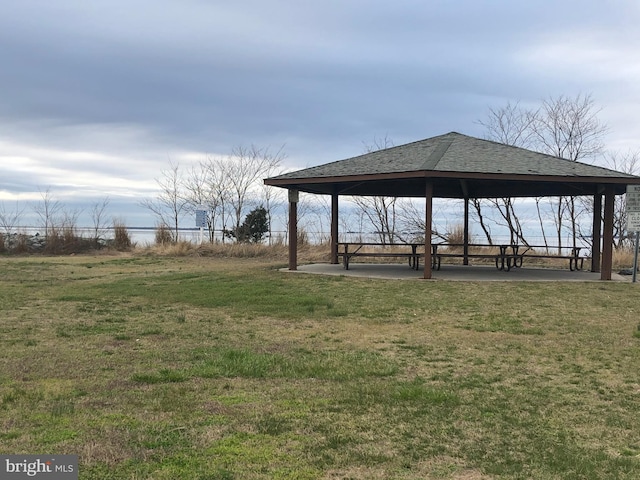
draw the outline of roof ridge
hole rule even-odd
[[[455,140],[452,138],[443,138],[438,144],[434,150],[427,158],[422,165],[422,170],[435,170],[436,166],[442,158],[453,142]]]

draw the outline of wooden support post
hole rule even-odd
[[[594,203],[592,236],[591,267],[591,272],[600,272],[601,252],[602,213],[602,193],[598,193],[594,195]]]
[[[426,184],[425,199],[426,197],[425,208],[425,237],[424,268],[424,279],[432,279],[432,260],[431,256],[432,252],[431,238],[432,234],[432,216],[433,194],[433,185],[429,180]]]
[[[604,212],[603,233],[602,255],[601,272],[601,280],[611,280],[612,276],[613,235],[614,202],[615,198],[614,192],[612,187],[606,187],[605,192]]]
[[[469,252],[469,198],[465,196],[464,203],[464,236],[463,240],[464,246],[464,252],[463,264],[468,266],[469,262],[469,256],[468,258]]]
[[[331,200],[331,231],[330,235],[331,249],[331,264],[338,264],[338,231],[339,201],[338,202],[339,197],[337,193],[333,193]]]
[[[469,191],[468,184],[466,180],[460,180],[461,190],[463,194],[464,204],[464,212],[463,235],[463,264],[468,266],[469,262],[469,236],[470,238],[469,229]]]
[[[297,224],[297,206],[299,199],[299,192],[296,190],[288,190],[289,204],[289,270],[297,270],[297,241],[298,237]]]

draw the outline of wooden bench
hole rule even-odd
[[[387,244],[364,242],[340,242],[338,245],[338,258],[342,258],[342,263],[345,269],[348,270],[352,258],[370,257],[371,258],[403,258],[407,259],[409,266],[414,269],[419,269],[419,261],[420,257],[425,255],[417,252],[417,247],[421,244]],[[363,251],[362,249],[368,246],[378,248],[385,248],[389,247],[398,248],[408,247],[412,251]],[[355,249],[350,251],[349,247],[355,247]]]
[[[557,248],[559,247],[536,246],[527,246],[525,251],[520,254],[523,260],[526,258],[553,259],[569,260],[569,267],[571,271],[581,271],[584,267],[584,260],[589,260],[591,257],[580,257],[580,252],[583,247],[565,247]],[[535,249],[543,249],[547,251],[553,250],[570,249],[571,253],[566,255],[536,253]]]
[[[436,270],[441,270],[442,258],[485,259],[493,260],[498,270],[508,271],[512,268],[521,266],[522,262],[521,256],[517,254],[517,248],[511,245],[497,245],[475,244],[470,244],[467,246],[477,249],[485,250],[492,249],[498,249],[498,252],[488,252],[484,253],[472,252],[454,252],[448,251],[442,252],[440,247],[451,248],[460,248],[465,246],[462,244],[441,244],[432,244],[432,268]]]
[[[498,252],[486,253],[477,253],[477,251],[472,253],[441,251],[439,247],[462,249],[464,244],[434,244],[432,247],[432,267],[440,271],[442,258],[468,258],[489,259],[495,261],[496,269],[508,271],[514,267],[518,268],[522,267],[524,260],[528,258],[532,259],[536,258],[543,259],[560,259],[569,261],[569,267],[571,271],[582,270],[584,267],[584,261],[590,259],[590,257],[580,257],[580,252],[583,247],[562,247],[527,245],[501,245],[469,244],[469,247],[481,250],[491,248],[500,250]],[[542,249],[546,251],[561,250],[570,250],[570,254],[562,255],[547,253],[539,253],[536,251]]]
[[[498,254],[475,254],[471,253],[466,255],[462,253],[438,253],[432,256],[432,267],[436,270],[440,270],[443,257],[444,258],[465,258],[486,259],[493,260],[497,269],[500,270],[508,271],[512,268],[521,266],[520,260],[520,256],[509,254],[504,255]]]

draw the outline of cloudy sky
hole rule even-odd
[[[64,203],[84,204],[110,197],[112,213],[128,223],[154,225],[135,209],[139,199],[154,196],[155,179],[171,160],[182,165],[213,155],[224,155],[237,145],[285,146],[287,168],[300,168],[357,155],[376,138],[387,137],[400,144],[453,131],[481,137],[485,133],[477,121],[486,117],[488,108],[504,106],[508,101],[531,107],[550,97],[590,94],[600,110],[599,118],[608,125],[607,148],[619,151],[640,150],[640,3],[636,0],[298,0],[107,0],[27,0],[4,2],[0,16],[0,203],[36,201],[46,188]]]

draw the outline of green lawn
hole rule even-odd
[[[267,260],[246,259],[79,256],[63,258],[0,258],[0,453],[79,454],[81,479],[489,479],[573,479],[640,479],[640,289],[630,283],[482,283],[376,280],[281,273]]]

